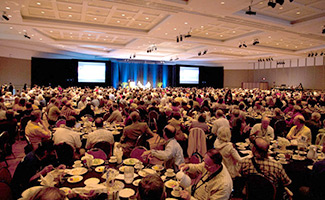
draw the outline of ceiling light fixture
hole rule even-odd
[[[30,35],[29,37],[27,33],[25,33],[24,36],[25,38],[30,39],[31,39]]]
[[[273,8],[277,5],[276,4],[273,0],[269,0],[268,5],[269,6]]]
[[[8,21],[9,21],[9,17],[7,15],[5,11],[3,11],[3,13],[2,18]]]
[[[251,10],[251,6],[249,6],[247,12],[246,10],[245,14],[250,15],[256,15],[256,12],[255,12]]]
[[[325,34],[325,24],[323,27],[322,34]]]
[[[246,49],[247,47],[247,46],[244,41],[243,45]]]

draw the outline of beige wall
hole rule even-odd
[[[224,73],[224,87],[232,88],[236,88],[241,87],[242,82],[254,82],[254,70],[226,70],[225,68]]]
[[[11,82],[15,87],[15,88],[20,90],[26,82],[30,87],[31,81],[31,60],[29,60],[10,58],[0,57],[0,84],[7,83]]]
[[[306,67],[292,67],[286,68],[264,69],[260,69],[254,70],[254,82],[260,82],[264,76],[269,83],[269,86],[285,84],[288,86],[298,86],[301,82],[305,90],[306,89],[316,89],[325,90],[325,66],[308,66]]]

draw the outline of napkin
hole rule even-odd
[[[41,180],[41,184],[45,186],[52,187],[55,185],[55,182],[53,182],[54,178],[52,174],[47,174],[44,178],[42,175],[40,176]]]

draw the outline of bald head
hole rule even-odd
[[[164,133],[168,139],[171,138],[175,137],[176,131],[175,127],[174,127],[171,125],[167,125],[166,127],[165,125],[164,132]]]
[[[97,117],[99,118],[96,118],[95,122],[95,126],[98,127],[103,127],[103,119],[101,117]]]
[[[268,127],[270,123],[270,119],[267,117],[263,117],[262,122],[261,120],[262,126],[263,129],[267,129],[267,127]]]
[[[254,152],[253,150],[254,155],[258,158],[266,158],[267,156],[268,151],[269,147],[269,144],[265,139],[257,137],[255,140],[254,144],[255,150]]]

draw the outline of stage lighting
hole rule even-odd
[[[242,44],[241,44],[237,47],[241,48],[242,46]]]
[[[183,41],[183,37],[184,36],[180,35],[180,41]]]
[[[276,3],[273,2],[273,0],[269,0],[268,5],[269,6],[273,8],[276,6]]]
[[[9,19],[9,18],[4,10],[3,13],[2,18],[8,21]]]
[[[311,57],[311,54],[309,52],[308,57]]]
[[[288,0],[291,2],[293,2],[293,0]]]
[[[204,56],[207,52],[207,51],[206,49],[203,53]]]
[[[32,38],[26,34],[28,33],[25,33],[24,36],[25,38],[30,39]]]
[[[314,55],[314,53],[311,53],[311,57],[315,56]]]
[[[273,61],[273,58],[271,58],[271,61]]]
[[[245,12],[245,14],[250,15],[256,15],[256,12],[255,12],[251,10],[251,6],[249,6],[248,11]]]
[[[324,25],[322,32],[322,34],[325,34],[325,27]]]
[[[277,3],[281,5],[283,5],[284,1],[285,0],[276,0],[276,4]]]
[[[201,56],[201,52],[200,53],[199,51],[198,56]]]
[[[188,34],[183,36],[186,38],[192,37],[191,36],[191,34],[189,32]]]
[[[259,43],[258,39],[255,39],[253,43],[253,45],[255,45],[259,44]]]
[[[246,48],[247,48],[247,46],[244,42],[243,46]]]
[[[179,39],[178,35],[176,39],[177,43],[179,42]]]
[[[315,55],[316,56],[319,54],[316,52]]]
[[[323,56],[325,54],[322,52],[321,51],[320,56]]]

